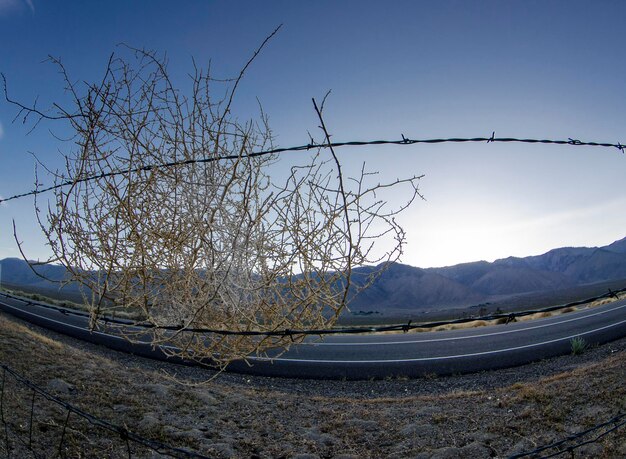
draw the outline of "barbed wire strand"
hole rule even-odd
[[[176,458],[185,458],[208,459],[210,457],[204,455],[168,445],[155,440],[151,440],[134,433],[123,427],[118,426],[95,416],[56,397],[12,369],[3,363],[0,363],[3,373],[2,396],[0,400],[4,400],[4,387],[7,373],[13,377],[16,381],[49,401],[58,405],[65,409],[69,413],[66,417],[59,447],[59,452],[61,451],[65,434],[69,421],[70,413],[75,414],[89,422],[92,425],[102,428],[119,436],[121,440],[130,441],[139,444],[160,454]],[[5,427],[5,440],[8,452],[9,448],[7,422],[5,420],[3,410],[0,419]],[[32,446],[32,431],[29,435],[31,441],[28,446]],[[33,397],[31,407],[34,406],[34,394]],[[128,446],[128,450],[130,454],[130,447]]]
[[[72,412],[69,410],[67,410],[67,413],[63,427],[58,449],[58,457],[62,457],[62,448],[64,441],[65,435],[71,414]]]
[[[495,130],[490,137],[459,138],[455,137],[448,138],[410,139],[401,134],[402,140],[383,140],[313,143],[290,147],[270,149],[251,153],[244,157],[251,158],[275,154],[304,151],[322,148],[337,148],[353,146],[401,145],[455,143],[474,143],[478,142],[497,143],[515,143],[584,146],[611,148],[615,148],[623,153],[626,146],[619,143],[582,141],[577,139],[569,138],[565,140],[541,139],[506,137],[495,137]],[[122,170],[116,170],[87,177],[71,179],[53,185],[14,195],[7,198],[0,199],[0,204],[6,202],[47,192],[80,183],[127,174],[148,171],[156,169],[227,160],[240,159],[240,155],[225,155],[199,159],[163,163]]]
[[[2,385],[1,384],[0,398],[0,422],[2,422],[4,426],[5,440],[5,445],[7,453],[7,456],[9,456],[11,451],[9,439],[8,428],[4,415],[4,399],[6,376],[6,370],[3,366]]]
[[[29,449],[32,449],[32,437],[33,427],[34,415],[34,411],[36,392],[35,390],[32,391],[31,406],[29,424]]]
[[[606,421],[596,425],[584,431],[569,436],[559,441],[539,447],[533,450],[513,455],[508,459],[518,459],[529,456],[538,457],[545,459],[555,457],[569,452],[573,454],[573,451],[583,446],[597,442],[609,434],[615,431],[626,424],[626,413],[621,413]],[[594,438],[583,442],[576,443],[556,452],[543,456],[535,456],[549,449],[559,448],[569,443],[582,438],[614,423],[613,427],[600,434]]]
[[[214,334],[228,336],[249,336],[282,337],[312,335],[319,336],[323,335],[346,334],[380,333],[397,331],[406,332],[417,329],[428,329],[448,325],[462,324],[474,321],[487,321],[505,319],[507,324],[516,320],[517,318],[540,313],[549,312],[581,305],[608,298],[620,299],[619,294],[626,292],[626,287],[618,290],[610,290],[604,294],[567,303],[536,309],[513,312],[422,323],[411,320],[404,324],[399,324],[384,326],[366,326],[325,329],[288,329],[269,331],[252,331],[230,330],[203,328],[194,328],[177,325],[167,325],[157,326],[153,324],[111,317],[99,317],[97,321],[104,324],[114,324],[147,329],[154,329],[203,334]],[[0,296],[17,300],[29,305],[55,310],[63,314],[89,318],[92,316],[87,312],[69,309],[24,298],[5,292],[0,292]]]

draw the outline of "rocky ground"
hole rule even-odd
[[[351,382],[288,380],[215,373],[207,369],[168,365],[114,352],[26,324],[7,315],[0,315],[0,362],[69,404],[147,438],[212,457],[379,458],[384,457],[465,458],[506,457],[560,440],[626,411],[626,339],[585,351],[582,355],[570,355],[507,370],[440,378]],[[162,455],[91,423],[62,407],[25,387],[5,371],[3,375],[0,435],[0,456],[18,457],[129,457],[146,457]],[[575,457],[626,458],[626,425],[598,440],[575,450]],[[591,441],[606,429],[583,438]]]

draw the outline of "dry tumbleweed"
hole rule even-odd
[[[369,184],[373,177],[363,169],[356,178],[345,178],[335,151],[326,147],[330,140],[322,118],[322,109],[315,106],[326,138],[307,163],[292,167],[288,174],[270,175],[278,156],[250,154],[272,148],[272,135],[262,110],[260,120],[241,123],[231,114],[233,96],[250,60],[237,79],[231,81],[223,99],[214,102],[211,90],[215,80],[194,65],[189,96],[173,86],[165,61],[152,52],[125,47],[127,58],[111,57],[102,81],[78,86],[70,80],[62,63],[56,60],[72,100],[72,109],[60,109],[53,115],[19,104],[25,114],[68,122],[74,134],[74,148],[64,154],[66,170],[53,173],[57,183],[71,181],[71,186],[56,188],[54,201],[43,212],[36,206],[38,218],[55,261],[62,263],[71,274],[70,280],[81,284],[91,308],[93,327],[104,313],[123,308],[139,313],[142,321],[153,326],[147,333],[154,344],[168,343],[167,352],[191,359],[210,359],[220,365],[272,347],[286,347],[303,336],[247,336],[189,332],[193,329],[272,332],[282,329],[329,328],[355,293],[372,281],[379,270],[355,285],[352,272],[355,267],[398,259],[405,235],[393,218],[418,196],[417,177],[386,184]],[[395,186],[407,186],[405,203],[391,210],[377,194]],[[387,244],[383,254],[373,248],[379,241]],[[128,339],[140,339],[128,331]],[[161,328],[175,326],[176,331]]]

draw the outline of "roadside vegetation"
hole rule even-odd
[[[572,354],[575,355],[579,355],[583,353],[588,347],[587,342],[581,337],[576,337],[571,340],[571,344]]]
[[[25,291],[18,288],[12,288],[0,287],[0,291],[9,294],[45,304],[89,313],[92,307],[88,304],[64,299],[53,298],[42,293],[37,293],[30,291]],[[121,308],[109,308],[107,316],[114,318],[118,318],[139,321],[144,320],[140,310],[136,310],[134,311],[129,308]]]

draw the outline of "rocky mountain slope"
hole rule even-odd
[[[492,263],[481,261],[440,268],[422,269],[400,264],[391,265],[372,286],[358,295],[350,307],[354,310],[389,309],[420,309],[466,306],[506,296],[539,292],[552,292],[582,285],[626,278],[626,238],[604,247],[594,248],[561,248],[552,250],[542,255],[522,258],[513,257],[497,260]],[[357,273],[369,272],[372,268],[360,268]]]

